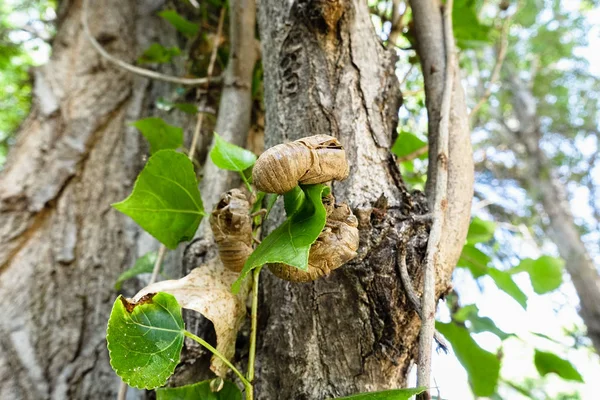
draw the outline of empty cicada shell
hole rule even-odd
[[[269,264],[269,268],[273,274],[282,279],[295,282],[309,282],[324,276],[356,257],[359,244],[358,222],[347,204],[335,205],[332,201],[329,205],[324,201],[328,214],[325,227],[314,244],[311,246],[308,263],[308,271],[304,271],[282,263]]]
[[[228,269],[237,272],[241,271],[247,259],[252,252],[252,221],[249,213],[250,205],[245,195],[239,189],[233,189],[228,192],[223,194],[220,200],[211,214],[210,223],[223,265]]]
[[[280,144],[266,150],[257,160],[252,173],[254,185],[262,192],[283,194],[289,191],[299,184],[314,184],[327,182],[333,180],[343,180],[348,176],[349,168],[344,148],[336,138],[326,135],[317,135],[303,138],[290,143]]]

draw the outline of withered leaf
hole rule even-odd
[[[290,143],[279,144],[266,150],[258,159],[253,169],[253,183],[260,190],[265,192],[283,194],[291,190],[299,184],[314,184],[323,183],[333,180],[343,180],[348,176],[349,168],[344,148],[336,138],[328,135],[316,135],[303,138]]]
[[[212,213],[210,219],[210,223],[219,251],[220,258],[224,266],[231,271],[240,272],[249,256],[252,252],[252,221],[250,215],[250,205],[245,195],[239,189],[233,189],[228,192],[223,194]]]

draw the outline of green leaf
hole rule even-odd
[[[233,285],[232,289],[236,294],[245,276],[256,267],[269,263],[283,263],[306,271],[308,267],[308,258],[311,245],[315,242],[325,225],[326,217],[326,211],[322,201],[322,196],[327,195],[330,189],[326,185],[318,184],[314,185],[300,186],[306,197],[301,206],[276,229],[263,240],[249,257],[244,266],[237,281]]]
[[[456,0],[454,3],[452,16],[454,35],[458,46],[464,49],[476,47],[489,42],[489,35],[491,28],[488,26],[480,23],[477,12],[475,0]]]
[[[426,146],[428,144],[412,133],[408,132],[402,131],[399,135],[392,147],[391,150],[393,154],[400,158],[405,157]],[[427,156],[427,152],[425,152],[417,158],[421,159],[425,159]]]
[[[151,156],[143,170],[138,176],[131,195],[123,201],[112,205],[116,209],[132,218],[136,222],[145,230],[169,248],[174,250],[181,241],[189,240],[193,237],[204,214],[203,205],[192,163],[185,155],[171,150],[161,150]]]
[[[157,43],[152,43],[149,48],[146,49],[142,55],[138,60],[138,63],[142,64],[149,63],[166,63],[170,62],[173,57],[180,55],[181,51],[178,47],[165,48],[165,47]]]
[[[345,397],[337,398],[340,399],[365,400],[408,400],[413,396],[421,393],[427,390],[427,388],[423,387],[419,388],[397,389],[377,392],[363,393],[353,395]]]
[[[503,340],[515,335],[511,334],[508,334],[498,328],[495,324],[493,320],[487,317],[480,317],[478,308],[475,304],[471,304],[462,307],[452,316],[453,320],[459,322],[464,322],[469,321],[470,323],[469,331],[473,333],[489,332],[494,334]]]
[[[198,106],[192,103],[175,103],[174,102],[173,107],[187,114],[194,115],[198,113]]]
[[[529,272],[530,279],[534,290],[537,294],[544,294],[550,292],[559,288],[563,281],[563,271],[564,263],[562,259],[548,256],[542,256],[536,260],[530,259],[523,259],[517,268]]]
[[[160,118],[154,117],[150,117],[133,122],[131,125],[138,129],[150,144],[150,153],[153,154],[160,150],[169,149],[176,149],[182,146],[183,142],[183,129],[168,124]]]
[[[537,369],[541,376],[544,376],[550,373],[554,373],[566,380],[581,382],[585,382],[582,377],[575,367],[568,361],[563,359],[555,354],[548,352],[541,351],[536,349],[535,351],[534,362]]]
[[[164,293],[146,295],[136,303],[130,303],[123,296],[119,296],[115,302],[109,319],[107,331],[107,340],[111,366],[124,382],[131,386],[141,389],[153,389],[164,385],[175,369],[179,361],[184,339],[184,325],[181,312],[181,308],[173,296]]]
[[[458,359],[468,373],[469,379],[473,392],[476,396],[490,396],[495,392],[499,377],[500,367],[500,362],[497,356],[481,348],[474,340],[466,329],[453,323],[444,323],[436,322],[436,328],[450,343]]]
[[[137,259],[133,267],[123,272],[118,278],[115,284],[115,290],[120,290],[123,282],[136,276],[145,273],[149,273],[153,272],[154,265],[157,257],[157,252],[156,251],[152,252],[149,252],[142,256]]]
[[[198,34],[199,28],[197,24],[191,22],[177,13],[176,11],[172,10],[166,10],[157,14],[167,21],[173,26],[181,33],[186,36],[190,38],[194,37]]]
[[[497,269],[493,268],[489,268],[488,273],[495,283],[498,288],[502,290],[509,295],[514,299],[526,310],[527,304],[527,297],[525,294],[513,280],[511,274],[505,271],[501,271]]]
[[[496,227],[495,223],[491,221],[486,221],[476,217],[471,221],[468,232],[467,237],[467,242],[471,244],[487,242],[493,238]]]
[[[212,392],[210,385],[212,381],[208,380],[193,384],[179,387],[169,388],[160,388],[156,390],[156,399],[159,400],[242,400],[242,395],[239,389],[233,382],[225,381],[222,389],[217,392]]]
[[[488,265],[491,261],[491,258],[473,245],[472,244],[468,244],[463,247],[461,255],[456,267],[469,268],[474,278],[478,278],[484,275],[488,272]]]
[[[216,133],[214,133],[215,142],[213,147],[210,152],[210,158],[216,166],[222,169],[233,171],[242,172],[251,167],[255,164],[257,158],[255,154],[245,149],[230,143],[224,140]]]
[[[304,191],[298,186],[296,187],[284,195],[284,208],[287,216],[290,216],[302,206],[306,198]]]

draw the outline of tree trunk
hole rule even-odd
[[[346,201],[355,211],[360,222],[361,245],[358,258],[323,279],[307,284],[283,282],[267,272],[263,274],[258,356],[258,397],[262,399],[319,399],[405,386],[407,371],[416,353],[419,320],[406,301],[396,265],[399,249],[408,253],[416,288],[421,288],[420,266],[427,242],[428,228],[410,217],[428,211],[424,196],[412,196],[407,192],[389,152],[396,130],[396,115],[400,97],[397,79],[394,72],[396,59],[392,51],[385,50],[375,33],[364,1],[295,1],[262,0],[259,6],[259,26],[265,75],[266,147],[308,135],[327,134],[338,137],[347,150],[351,173],[347,180],[333,183],[332,190],[338,201]],[[445,292],[453,266],[452,261],[438,272],[438,293]]]
[[[364,0],[282,2],[278,0],[261,0],[258,15],[265,75],[266,146],[317,134],[336,135],[346,147],[351,168],[348,180],[332,183],[332,194],[351,205],[359,220],[361,243],[358,258],[324,279],[306,284],[283,282],[264,270],[261,284],[256,389],[258,399],[316,399],[405,386],[408,369],[416,354],[419,319],[406,300],[397,267],[398,252],[406,253],[411,275],[418,292],[422,282],[421,266],[427,244],[429,226],[426,218],[412,218],[427,213],[427,199],[420,193],[408,194],[389,148],[393,142],[400,99],[393,52],[386,50],[375,33]],[[115,296],[113,284],[119,273],[156,243],[126,217],[109,208],[111,203],[123,199],[130,191],[148,149],[137,133],[125,123],[150,114],[154,100],[172,90],[172,86],[134,77],[107,64],[89,45],[80,27],[81,1],[62,1],[62,18],[50,63],[36,72],[36,105],[23,128],[0,180],[0,302],[4,312],[0,317],[0,375],[7,377],[0,384],[0,398],[23,399],[114,398],[120,380],[109,367],[104,328]],[[162,0],[95,0],[89,17],[93,34],[112,55],[129,62],[153,41],[172,46],[175,32],[154,16]],[[230,58],[218,122],[220,133],[233,142],[243,145],[248,131],[250,99],[249,91],[254,52],[245,42],[236,57]],[[253,36],[253,16],[238,11],[253,8],[251,0],[231,1],[231,43]],[[215,172],[207,161],[202,187],[207,209],[234,180],[234,176]],[[198,266],[205,258],[214,256],[214,245],[207,236],[187,247],[183,270]],[[200,354],[188,349],[183,362],[193,368],[180,368],[174,381],[179,384],[201,378]],[[454,261],[451,256],[438,270],[437,293],[441,296],[448,288]],[[188,323],[187,328],[206,338],[207,324]],[[188,120],[168,121],[180,125],[194,123]],[[453,238],[462,245],[461,233]]]
[[[528,193],[537,193],[549,220],[549,236],[557,246],[560,256],[565,260],[567,269],[580,300],[580,314],[587,327],[587,334],[596,350],[600,355],[600,276],[582,240],[573,218],[567,198],[567,192],[564,186],[556,177],[548,160],[540,147],[540,140],[543,135],[537,111],[536,103],[528,85],[514,77],[508,84],[513,93],[513,108],[519,124],[518,132],[513,132],[525,149],[524,155],[527,166],[527,176],[523,177],[525,182],[529,187]]]
[[[114,399],[120,381],[109,365],[105,337],[106,324],[116,293],[113,286],[117,276],[139,256],[155,247],[156,241],[140,230],[133,221],[111,208],[110,204],[123,199],[130,193],[135,178],[142,167],[147,146],[137,131],[126,123],[147,116],[157,98],[166,95],[174,86],[141,79],[114,67],[99,56],[82,33],[80,23],[82,1],[62,1],[59,12],[60,24],[54,43],[52,58],[48,64],[35,70],[35,96],[33,110],[23,125],[0,180],[0,349],[0,399]],[[91,28],[95,36],[113,55],[131,63],[153,41],[176,45],[175,30],[155,15],[162,2],[153,0],[133,1],[103,0],[93,2],[94,6],[89,11]],[[177,253],[172,252],[171,262],[179,264]],[[170,70],[170,74],[177,75],[183,72]]]

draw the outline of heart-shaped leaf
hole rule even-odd
[[[156,390],[156,399],[159,400],[241,400],[242,396],[241,392],[237,386],[233,383],[225,380],[223,387],[218,391],[214,393],[211,389],[211,381],[209,380],[204,381],[189,385],[171,388],[160,388]]]
[[[564,261],[562,259],[548,256],[543,256],[535,260],[531,259],[525,259],[514,269],[528,272],[534,291],[538,294],[544,294],[550,292],[559,288],[562,283]]]
[[[239,290],[239,286],[249,272],[259,266],[269,263],[283,263],[306,271],[308,267],[308,258],[311,245],[315,242],[325,225],[326,219],[326,210],[322,202],[322,196],[329,194],[329,188],[321,184],[302,186],[301,188],[305,195],[305,199],[292,215],[288,217],[284,223],[277,228],[261,242],[247,260],[238,279],[234,284],[232,288],[235,293]]]
[[[165,292],[174,295],[181,307],[199,312],[213,323],[217,338],[217,350],[228,359],[232,359],[235,353],[235,344],[238,332],[245,318],[246,312],[246,300],[249,289],[249,281],[244,285],[242,290],[236,295],[231,292],[230,287],[237,277],[237,273],[225,269],[219,259],[213,259],[211,262],[194,269],[190,274],[178,280],[168,280],[155,283],[145,288],[136,295],[134,299],[143,298],[146,294],[156,292]],[[229,369],[218,357],[213,356],[211,363],[211,369],[219,376],[224,377]]]
[[[398,389],[382,391],[378,392],[362,393],[340,398],[337,399],[360,400],[408,400],[413,396],[423,392],[427,389],[423,387],[419,388]]]
[[[169,149],[176,149],[182,146],[183,142],[183,129],[168,124],[160,118],[150,117],[133,122],[131,125],[137,128],[147,140],[150,145],[150,153],[153,154],[160,150]]]
[[[216,133],[214,133],[214,145],[210,153],[211,159],[216,166],[222,169],[233,171],[242,172],[253,166],[255,163],[257,158],[255,154],[245,149],[230,143],[224,140]]]
[[[165,293],[158,293],[145,295],[136,302],[131,302],[120,295],[115,302],[109,319],[107,331],[107,340],[111,366],[127,385],[142,389],[152,389],[164,385],[169,377],[174,371],[179,361],[184,338],[184,325],[181,313],[181,308],[174,297]]]
[[[444,323],[436,322],[436,329],[451,343],[454,353],[467,372],[469,377],[470,384],[475,395],[485,397],[490,396],[495,392],[499,377],[500,367],[500,362],[497,356],[481,348],[474,340],[471,336],[468,330],[454,323]]]
[[[115,290],[120,290],[123,282],[136,276],[145,273],[152,273],[157,256],[157,252],[155,251],[153,252],[148,252],[143,256],[137,259],[133,267],[123,272],[118,278],[115,284]]]
[[[541,351],[536,349],[535,351],[534,360],[535,365],[540,375],[544,376],[550,373],[555,373],[562,378],[566,380],[570,380],[580,382],[584,382],[584,381],[581,375],[577,370],[569,361],[565,360],[553,353]]]
[[[112,205],[116,209],[132,218],[145,230],[169,248],[175,249],[180,242],[191,239],[196,231],[204,213],[203,205],[192,163],[185,155],[171,150],[161,150],[151,157],[137,179],[132,193],[126,200]]]
[[[166,10],[157,14],[167,21],[181,33],[186,36],[190,38],[195,36],[198,34],[199,28],[197,24],[191,22],[177,13],[175,10]]]

